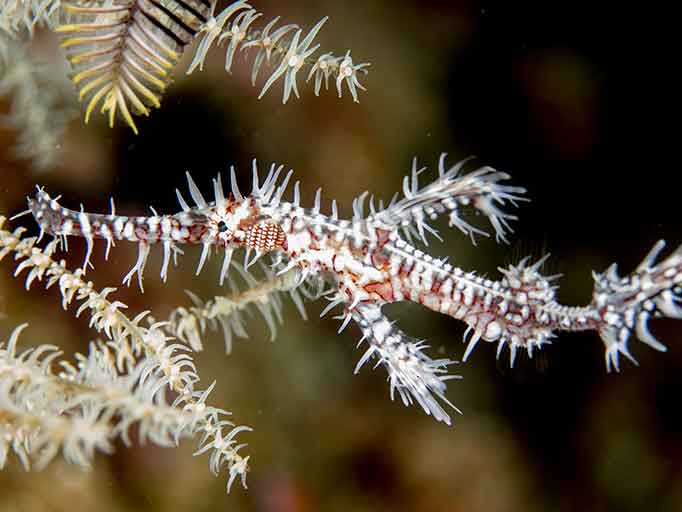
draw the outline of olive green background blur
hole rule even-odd
[[[59,167],[40,176],[10,157],[12,131],[0,130],[0,212],[7,215],[21,211],[36,182],[69,206],[104,212],[112,195],[121,214],[144,214],[150,205],[166,214],[177,210],[174,188],[184,189],[187,169],[208,194],[211,177],[235,164],[244,188],[253,156],[265,165],[274,160],[296,170],[307,205],[320,185],[327,209],[332,196],[349,215],[352,198],[366,189],[387,200],[398,189],[414,155],[431,167],[444,150],[453,162],[468,156],[511,174],[513,183],[527,187],[532,202],[521,205],[510,246],[481,238],[476,248],[460,233],[442,226],[446,241],[428,249],[467,269],[498,277],[496,267],[551,252],[547,273],[563,273],[559,296],[564,303],[583,304],[591,300],[591,270],[603,270],[614,260],[630,272],[658,238],[682,244],[682,216],[678,209],[677,161],[664,159],[665,78],[657,66],[658,50],[645,31],[655,32],[643,11],[588,2],[366,1],[298,0],[253,2],[268,20],[274,16],[309,27],[326,14],[331,18],[318,37],[323,52],[350,49],[355,60],[372,62],[359,105],[330,91],[316,98],[310,86],[299,85],[302,98],[281,105],[281,89],[272,89],[262,101],[249,82],[249,61],[239,60],[231,76],[224,72],[224,51],[213,50],[204,72],[185,77],[186,57],[160,109],[138,123],[139,137],[121,124],[109,131],[100,115],[86,127],[77,119],[68,130]],[[682,510],[682,417],[678,395],[682,382],[682,322],[653,321],[653,332],[670,347],[665,355],[633,341],[639,369],[625,360],[619,375],[606,375],[601,342],[595,334],[563,335],[531,361],[525,355],[509,370],[507,354],[497,363],[493,345],[480,344],[468,362],[455,369],[465,379],[450,383],[448,397],[465,412],[450,428],[389,399],[385,372],[365,367],[356,377],[351,373],[363,350],[354,348],[360,335],[353,326],[337,336],[338,321],[317,318],[324,302],[308,303],[309,321],[302,320],[291,303],[285,304],[285,320],[273,344],[257,315],[248,324],[250,339],[237,341],[231,356],[225,356],[221,334],[208,335],[196,360],[203,383],[219,380],[211,402],[234,412],[235,421],[255,429],[242,437],[252,458],[248,492],[238,487],[225,495],[225,477],[213,478],[205,457],[191,457],[195,444],[186,443],[177,449],[117,445],[114,456],[98,456],[92,472],[84,472],[57,460],[43,473],[24,473],[15,458],[0,475],[0,512],[55,511],[455,511]],[[27,293],[8,260],[0,264],[0,340],[20,323],[30,322],[21,344],[55,343],[68,353],[85,350],[95,335],[84,320],[62,310],[56,292],[36,285]],[[193,275],[199,252],[190,247],[164,286],[158,278],[158,251],[148,265],[143,296],[136,288],[120,289],[116,296],[135,313],[149,308],[160,319],[174,307],[188,304],[184,288],[206,298],[222,293],[217,283],[220,258],[214,258],[198,278]],[[433,355],[461,359],[463,324],[412,304],[387,308],[409,334],[430,340]],[[99,288],[118,285],[135,259],[136,246],[119,243],[106,264],[100,243],[90,276]],[[80,267],[85,245],[72,239],[66,261]],[[40,36],[40,49],[50,56],[50,37]]]

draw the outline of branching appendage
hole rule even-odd
[[[353,219],[339,219],[335,201],[328,216],[321,211],[321,190],[316,195],[313,208],[301,207],[299,183],[295,182],[292,202],[283,198],[293,171],[283,174],[283,166],[273,165],[262,183],[254,161],[252,193],[243,195],[236,185],[236,170],[231,169],[231,194],[224,193],[220,176],[213,180],[214,201],[207,201],[188,173],[189,190],[196,206],[190,206],[178,191],[182,211],[178,214],[137,217],[92,214],[64,209],[41,188],[28,205],[42,231],[62,238],[71,235],[84,236],[88,247],[84,268],[88,265],[95,237],[107,240],[107,251],[116,239],[139,243],[139,259],[123,281],[128,284],[136,273],[140,283],[151,245],[162,244],[164,252],[161,276],[165,281],[171,254],[181,244],[201,244],[202,251],[197,274],[214,248],[225,254],[219,280],[225,281],[235,249],[246,248],[245,269],[266,253],[272,253],[278,274],[296,271],[297,285],[323,277],[331,283],[324,315],[336,306],[343,306],[341,332],[352,319],[358,324],[368,348],[357,367],[372,359],[388,371],[392,397],[397,391],[406,405],[416,401],[427,413],[449,424],[451,420],[438,401],[451,405],[445,397],[448,359],[432,360],[423,352],[426,346],[404,334],[380,312],[383,305],[407,299],[467,323],[465,361],[481,339],[497,343],[497,356],[507,347],[512,367],[519,349],[525,349],[530,356],[562,331],[596,330],[606,346],[607,370],[618,370],[620,354],[632,359],[627,344],[633,331],[643,342],[660,351],[666,348],[650,334],[647,324],[650,317],[682,317],[682,309],[678,305],[682,275],[682,248],[659,263],[654,263],[664,244],[659,243],[631,276],[619,278],[613,266],[605,275],[596,275],[593,301],[585,307],[568,307],[557,303],[552,278],[539,274],[543,260],[530,264],[525,260],[500,272],[504,275],[499,281],[487,279],[425,254],[410,242],[415,237],[426,244],[428,234],[441,238],[429,222],[441,215],[469,237],[487,234],[464,219],[464,209],[475,209],[489,220],[497,239],[504,241],[511,231],[509,221],[516,218],[502,208],[525,199],[523,188],[502,184],[509,176],[487,167],[463,174],[463,162],[448,168],[443,154],[438,163],[438,179],[421,187],[418,179],[423,170],[414,163],[411,175],[403,180],[403,198],[395,197],[387,206],[364,193],[353,202]],[[218,305],[219,300],[205,305],[198,302],[192,313],[176,317],[192,322],[208,321],[208,311]]]
[[[276,276],[269,268],[262,266],[266,279],[259,282],[237,262],[232,262],[232,266],[243,279],[248,287],[242,290],[229,276],[227,282],[232,292],[227,296],[217,296],[205,302],[191,292],[187,292],[193,304],[190,308],[179,307],[174,310],[162,327],[168,334],[186,343],[195,351],[201,351],[203,347],[202,339],[207,329],[215,331],[221,328],[224,336],[226,353],[231,354],[234,337],[247,338],[244,313],[248,308],[252,307],[258,310],[269,329],[271,341],[275,339],[278,325],[283,321],[281,295],[288,293],[303,318],[307,318],[299,286],[301,272],[295,268]]]
[[[238,453],[246,444],[236,444],[235,436],[250,428],[233,424],[224,418],[228,412],[208,405],[206,400],[214,385],[205,390],[194,389],[200,378],[185,345],[173,343],[158,323],[147,328],[140,325],[147,312],[130,319],[122,311],[126,305],[107,298],[115,289],[95,290],[93,284],[84,280],[82,270],[69,271],[62,260],[58,263],[52,259],[58,240],[54,240],[43,249],[35,246],[36,238],[22,238],[23,228],[18,228],[11,232],[1,229],[5,219],[0,216],[0,260],[11,253],[18,261],[15,276],[26,270],[26,289],[36,280],[46,279],[46,288],[58,284],[65,310],[74,301],[82,303],[75,314],[90,313],[90,325],[108,341],[91,345],[87,356],[78,355],[76,366],[63,360],[60,373],[53,373],[52,364],[61,354],[56,347],[45,345],[19,353],[15,350],[18,330],[13,333],[6,346],[0,346],[0,437],[0,467],[10,450],[16,453],[26,467],[42,467],[61,450],[68,461],[88,467],[96,450],[111,451],[111,439],[119,436],[129,445],[128,429],[137,423],[142,440],[148,439],[163,446],[175,446],[180,438],[202,437],[197,454],[210,452],[210,469],[217,475],[225,465],[229,471],[228,490],[237,478],[245,485],[249,457],[243,457]],[[167,400],[168,391],[178,396],[171,404]]]

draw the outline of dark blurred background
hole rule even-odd
[[[316,98],[310,86],[300,86],[302,99],[281,105],[281,89],[271,90],[262,101],[249,82],[251,60],[236,66],[231,76],[223,72],[224,52],[214,50],[204,72],[185,77],[186,58],[160,109],[138,123],[138,137],[120,124],[111,131],[99,117],[86,128],[79,119],[69,128],[57,169],[36,175],[27,163],[10,160],[11,131],[0,132],[1,212],[8,215],[24,208],[24,198],[38,182],[53,194],[64,194],[64,205],[105,212],[111,194],[121,213],[144,214],[150,205],[165,214],[177,210],[174,187],[183,188],[187,169],[207,193],[211,177],[235,163],[245,187],[252,157],[294,168],[309,205],[318,186],[349,215],[352,198],[366,189],[390,199],[414,156],[433,167],[441,151],[449,152],[451,162],[469,156],[513,175],[513,183],[526,186],[532,202],[521,205],[510,246],[482,238],[476,247],[456,230],[445,230],[446,242],[429,248],[459,266],[497,277],[496,267],[552,252],[548,273],[562,273],[560,299],[567,304],[585,304],[591,299],[592,270],[602,271],[614,260],[628,273],[659,238],[681,244],[676,160],[665,157],[674,145],[666,122],[672,119],[663,54],[651,9],[595,2],[365,1],[256,2],[267,20],[275,16],[309,27],[326,14],[331,18],[318,37],[322,51],[351,49],[354,60],[372,62],[359,105],[330,91]],[[233,411],[235,420],[255,429],[245,436],[252,462],[248,492],[238,488],[226,496],[223,479],[212,478],[204,458],[192,458],[193,444],[175,450],[118,446],[115,456],[99,456],[93,472],[84,473],[57,460],[42,474],[24,474],[15,460],[0,476],[0,510],[293,511],[682,510],[682,415],[678,406],[682,377],[682,323],[653,321],[653,332],[670,347],[663,355],[633,340],[632,350],[641,367],[623,361],[621,374],[606,375],[602,344],[594,333],[563,335],[531,360],[525,354],[511,370],[506,356],[496,362],[493,345],[482,345],[458,371],[465,379],[450,384],[448,397],[464,411],[451,429],[389,399],[384,370],[351,372],[362,352],[353,348],[359,336],[352,328],[337,336],[338,321],[317,318],[322,302],[307,305],[311,319],[304,323],[291,303],[285,305],[285,321],[274,344],[257,316],[249,324],[250,340],[238,342],[228,358],[220,334],[209,335],[196,359],[203,382],[219,381],[212,403]],[[94,335],[83,320],[61,310],[55,292],[35,287],[27,294],[6,260],[0,278],[0,339],[5,339],[13,326],[30,321],[23,344],[56,343],[68,351],[84,350]],[[116,295],[135,312],[150,308],[158,319],[186,301],[184,288],[206,298],[219,294],[217,257],[197,279],[193,272],[199,253],[190,249],[164,285],[156,278],[159,254],[149,263],[144,296],[132,287]],[[428,339],[434,354],[461,359],[463,324],[417,306],[399,304],[388,309],[409,334]],[[116,286],[135,260],[136,247],[119,244],[106,265],[100,247],[90,276],[99,287]],[[72,242],[69,264],[80,266],[84,245]]]

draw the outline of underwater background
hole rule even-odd
[[[208,193],[211,178],[235,164],[242,187],[248,188],[251,159],[285,164],[301,180],[303,205],[311,205],[317,186],[323,187],[323,211],[336,198],[342,215],[351,215],[351,200],[366,189],[387,200],[398,190],[414,156],[433,170],[441,151],[453,162],[475,154],[471,167],[488,164],[511,175],[513,184],[527,187],[531,202],[519,205],[510,246],[479,238],[477,246],[456,230],[443,227],[444,243],[431,242],[429,250],[468,270],[497,277],[496,267],[552,252],[545,274],[561,273],[559,297],[566,304],[587,304],[591,298],[592,270],[601,271],[616,260],[623,272],[633,269],[659,237],[674,247],[682,242],[676,162],[663,158],[664,137],[658,137],[668,112],[655,54],[641,44],[647,13],[588,2],[366,1],[297,0],[292,2],[258,1],[255,6],[268,16],[310,27],[323,16],[331,16],[318,38],[325,49],[352,49],[354,59],[372,63],[359,104],[330,90],[315,98],[310,86],[300,87],[301,99],[281,104],[279,88],[257,101],[259,90],[250,85],[250,66],[239,57],[230,76],[224,72],[224,52],[212,50],[204,72],[185,77],[188,51],[159,109],[138,122],[139,136],[119,122],[112,131],[98,114],[85,126],[79,118],[68,126],[56,166],[40,172],[11,154],[17,135],[8,127],[0,127],[0,213],[8,216],[23,210],[37,183],[72,208],[105,213],[112,195],[121,214],[146,215],[150,205],[163,214],[178,211],[174,188],[185,189],[185,170]],[[455,511],[682,510],[682,415],[678,401],[682,382],[682,322],[652,321],[653,331],[670,349],[663,355],[633,340],[631,346],[640,367],[623,360],[620,374],[606,375],[602,344],[596,334],[563,334],[531,360],[523,353],[511,370],[506,353],[496,362],[494,345],[483,344],[455,371],[465,378],[449,384],[448,396],[463,412],[450,428],[389,398],[383,370],[366,367],[354,377],[359,333],[354,326],[337,335],[338,321],[317,318],[326,301],[307,303],[308,322],[287,302],[275,342],[257,313],[246,324],[250,339],[237,341],[227,357],[221,333],[209,333],[195,359],[203,382],[219,381],[211,400],[255,431],[242,436],[252,458],[247,491],[236,485],[227,496],[224,479],[211,476],[204,457],[191,457],[196,444],[187,442],[176,449],[117,445],[113,456],[98,456],[92,472],[84,472],[57,458],[43,473],[26,473],[15,459],[0,474],[0,511],[364,511]],[[217,280],[221,259],[214,257],[198,278],[193,272],[201,250],[189,248],[164,285],[158,277],[161,251],[153,249],[143,291],[119,286],[138,253],[135,244],[118,243],[105,263],[99,242],[88,275],[98,287],[113,286],[132,314],[149,309],[157,319],[189,301],[184,289],[206,298],[222,293]],[[85,321],[61,309],[58,292],[35,285],[27,293],[9,261],[0,262],[0,339],[5,340],[14,326],[29,321],[20,346],[54,343],[66,351],[82,351],[95,336]],[[406,332],[429,341],[432,354],[461,360],[464,324],[416,305],[399,304],[388,308]],[[40,32],[32,48],[37,56],[55,59],[55,37]],[[80,267],[86,244],[71,238],[68,267]],[[28,217],[16,222],[37,231]],[[9,107],[0,98],[0,114]]]

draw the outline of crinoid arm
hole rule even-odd
[[[64,261],[55,260],[56,239],[40,249],[35,237],[25,238],[23,228],[5,229],[5,218],[0,215],[0,260],[11,254],[16,262],[15,275],[24,278],[27,290],[40,281],[47,288],[57,288],[64,310],[76,304],[75,316],[88,318],[90,327],[101,337],[101,341],[91,343],[87,354],[76,354],[75,361],[66,360],[56,346],[45,344],[19,351],[17,343],[23,325],[14,330],[6,342],[0,341],[0,457],[0,470],[4,465],[8,454],[14,452],[27,469],[40,469],[61,452],[66,461],[85,467],[91,467],[96,451],[112,452],[114,439],[120,438],[125,444],[131,444],[130,430],[135,429],[135,439],[142,443],[150,441],[161,446],[176,446],[180,439],[198,438],[197,454],[210,453],[209,466],[214,475],[226,470],[228,491],[237,479],[245,488],[249,457],[239,453],[247,444],[238,443],[237,436],[252,429],[246,426],[237,426],[226,418],[229,412],[211,405],[208,399],[216,383],[200,390],[198,372],[188,348],[163,333],[163,323],[153,323],[147,328],[141,324],[149,312],[142,312],[134,317],[125,315],[126,305],[112,298],[115,288],[97,289],[92,281],[85,280],[81,269],[70,271]]]
[[[283,82],[282,102],[286,103],[293,95],[299,98],[298,83],[298,72],[307,73],[306,82],[314,80],[314,93],[318,96],[323,85],[328,90],[330,78],[335,85],[340,98],[345,86],[355,102],[359,101],[358,90],[365,90],[359,79],[368,72],[369,63],[354,63],[350,50],[338,56],[329,51],[314,57],[320,46],[314,41],[328,18],[324,17],[306,32],[296,24],[279,24],[280,17],[273,18],[262,28],[257,27],[257,22],[263,15],[243,2],[234,2],[216,16],[211,16],[201,29],[202,38],[187,73],[203,68],[208,51],[216,43],[226,42],[225,61],[225,70],[231,73],[238,51],[248,55],[252,51],[256,53],[252,65],[251,80],[255,87],[261,70],[268,68],[269,74],[263,83],[259,96],[259,100],[278,82]]]
[[[95,4],[63,3],[68,19],[55,30],[64,35],[60,46],[66,50],[68,60],[72,68],[72,79],[79,92],[79,99],[85,103],[85,123],[96,108],[107,114],[112,127],[118,113],[134,132],[138,132],[133,115],[150,115],[150,107],[159,107],[161,98],[171,79],[171,74],[184,50],[210,16],[214,5],[213,1],[187,0],[178,3],[173,0],[109,0]]]

